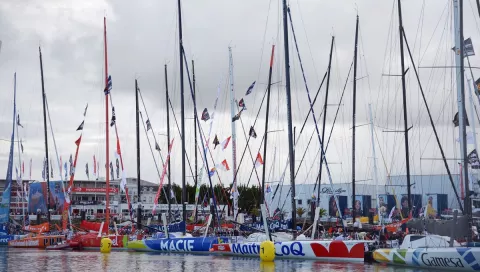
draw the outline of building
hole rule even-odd
[[[414,207],[414,214],[421,213],[422,208],[431,202],[435,210],[440,214],[445,214],[450,213],[452,209],[459,209],[459,205],[450,181],[448,175],[411,175],[411,184],[412,204]],[[402,199],[405,200],[407,193],[406,176],[391,176],[388,181],[376,186],[371,184],[356,183],[356,199],[360,205],[362,215],[367,216],[369,212],[376,208],[377,204],[377,194],[379,197],[379,202],[380,206],[384,206],[388,216],[389,213],[393,207],[402,207]],[[329,184],[322,184],[320,190],[320,207],[326,210],[327,214],[333,217],[336,211],[333,191],[337,196],[343,214],[350,214],[352,207],[352,187],[351,183],[333,183],[333,190]],[[302,184],[295,187],[296,193],[296,207],[305,209],[304,217],[310,217],[311,211],[311,201],[317,201],[317,189],[314,184]],[[272,201],[273,192],[276,188],[276,185],[272,185],[273,191],[266,196],[270,211],[277,209],[284,211],[291,211],[291,204],[290,185],[284,185],[279,188],[277,194]],[[465,193],[459,181],[460,175],[452,175],[454,185],[460,197],[465,196]],[[479,185],[474,176],[470,178],[470,187],[473,188],[475,193],[480,193]],[[480,199],[476,198],[480,195],[474,196],[472,200],[474,208],[480,208]],[[408,202],[403,203],[408,206]]]
[[[80,217],[80,211],[85,210],[87,219],[103,218],[106,211],[106,184],[104,180],[75,180],[73,184],[71,200],[71,212],[73,217]],[[156,184],[143,180],[140,181],[141,196],[140,202],[137,198],[137,180],[134,178],[127,178],[127,187],[134,213],[140,203],[142,206],[142,211],[144,215],[151,215],[154,206],[154,202],[159,186]],[[120,180],[112,180],[110,183],[109,197],[110,209],[110,213],[116,216],[127,218],[129,217],[127,198],[125,193],[120,191]],[[16,195],[18,185],[14,181],[11,199],[11,213],[19,221],[22,217],[22,203],[26,214],[32,215],[38,212],[38,208],[43,208],[42,213],[46,213],[46,208],[43,206],[35,206],[35,203],[29,202],[25,199],[23,200]],[[57,181],[50,181],[51,203],[50,207],[53,220],[59,220],[63,207],[64,198],[61,187],[61,183]],[[33,182],[24,181],[28,184],[30,200],[35,199],[35,188],[46,187],[46,182],[31,181]],[[182,213],[182,205],[174,202],[171,203],[171,210],[179,215]],[[159,214],[168,212],[168,204],[158,204],[155,214]],[[198,204],[197,208],[200,214],[208,213],[208,209]],[[187,212],[192,212],[196,206],[192,204],[186,205]],[[0,180],[0,188],[2,188],[2,193],[5,185],[5,179]],[[52,198],[57,198],[58,195],[59,200],[52,200]],[[63,188],[67,187],[66,181]],[[22,192],[19,188],[17,192]]]
[[[458,209],[459,205],[450,181],[447,175],[411,175],[411,184],[412,204],[414,208],[414,215],[420,214],[422,208],[430,202],[438,214],[448,214],[453,209]],[[377,194],[381,208],[387,217],[393,207],[400,208],[407,193],[406,176],[391,176],[388,181],[376,186],[371,184],[357,183],[356,188],[356,202],[357,214],[368,216],[377,206]],[[106,184],[104,180],[75,180],[71,200],[72,216],[80,216],[80,211],[85,210],[88,219],[101,218],[105,215]],[[332,190],[330,184],[322,184],[320,188],[320,207],[326,210],[327,216],[336,217],[338,208],[342,211],[342,215],[350,215],[352,208],[352,188],[351,183],[335,183]],[[141,196],[140,202],[137,197],[137,180],[133,178],[127,178],[127,187],[134,210],[141,203],[144,215],[150,215],[154,206],[154,201],[159,185],[144,180],[140,180]],[[272,185],[270,191],[266,196],[269,211],[280,210],[287,211],[289,217],[291,209],[290,186],[284,185],[279,187],[273,200],[272,197],[277,185]],[[317,189],[314,184],[301,184],[296,186],[296,195],[295,199],[297,208],[303,208],[305,212],[301,217],[311,217],[311,203],[317,201]],[[125,218],[129,216],[126,195],[120,191],[119,184],[121,180],[112,180],[110,184],[110,205],[111,213]],[[33,214],[37,212],[31,208],[31,204],[16,194],[22,191],[14,180],[12,187],[11,206],[11,213],[19,220],[23,212],[22,203],[26,213]],[[460,197],[466,195],[459,181],[459,175],[452,175],[453,182]],[[59,203],[57,209],[52,213],[54,220],[60,216],[63,199],[53,204]],[[158,214],[168,211],[168,204],[159,204],[156,210]],[[181,215],[182,204],[171,204],[171,210]],[[478,182],[470,182],[475,192],[480,193]],[[475,198],[473,202],[474,208],[480,208],[480,198]],[[33,188],[42,183],[23,181],[29,184],[29,188]],[[197,209],[208,214],[208,209],[199,205]],[[195,207],[192,203],[187,206],[187,211],[193,211]],[[55,189],[59,195],[63,195],[59,185]],[[4,188],[5,180],[0,180],[0,188]],[[333,192],[337,196],[338,202],[337,206]],[[470,180],[476,180],[473,176]],[[30,189],[30,195],[34,192]]]

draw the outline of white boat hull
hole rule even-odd
[[[290,259],[304,259],[328,261],[357,262],[364,262],[364,252],[365,244],[361,241],[319,241],[313,240],[311,241],[301,241],[275,242],[275,258]],[[218,254],[232,256],[255,257],[259,257],[260,247],[260,242],[249,242],[245,243],[232,243],[214,244],[211,251]]]
[[[452,247],[447,248],[428,248],[406,249],[379,249],[374,251],[373,257],[377,262],[389,264],[416,267],[420,267],[434,269],[445,269],[459,271],[480,271],[480,248]]]

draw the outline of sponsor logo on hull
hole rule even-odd
[[[337,241],[329,242],[307,241],[298,241],[294,242],[275,242],[275,255],[278,257],[285,258],[318,259],[343,260],[358,261],[363,261],[364,257],[364,243],[360,242],[347,242]],[[242,243],[220,244],[215,244],[213,247],[213,251],[229,255],[252,256],[257,256],[260,251],[260,243]]]
[[[214,243],[218,243],[219,238],[213,237],[193,237],[191,238],[168,238],[150,239],[139,241],[142,244],[131,244],[131,249],[136,250],[143,250],[147,249],[156,251],[171,252],[208,252]],[[229,239],[224,238],[220,240],[227,241]]]
[[[480,263],[476,260],[480,260],[480,248],[465,248],[461,247],[453,248],[437,248],[397,249],[382,249],[374,251],[374,259],[379,262],[417,267],[427,267],[435,269],[466,270],[469,271],[480,271]]]

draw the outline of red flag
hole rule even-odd
[[[82,136],[80,136],[75,142],[76,145],[79,146],[81,141]]]
[[[263,161],[263,160],[260,153],[258,153],[257,156],[255,163],[255,167],[258,167],[264,164]]]
[[[217,166],[219,168],[223,170],[224,171],[229,171],[230,169],[226,159],[224,160],[223,160],[221,164]]]
[[[117,138],[117,151],[116,151],[119,156],[121,155],[120,143],[118,137]]]
[[[222,150],[225,150],[227,147],[230,141],[231,137],[230,135],[227,139],[222,142]]]

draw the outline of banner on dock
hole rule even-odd
[[[290,220],[269,220],[268,222],[268,226],[270,231],[278,231],[287,230],[292,228],[292,221]],[[256,223],[244,224],[240,226],[240,230],[243,231],[248,231],[263,230],[264,228],[263,223],[257,222],[259,223]]]

